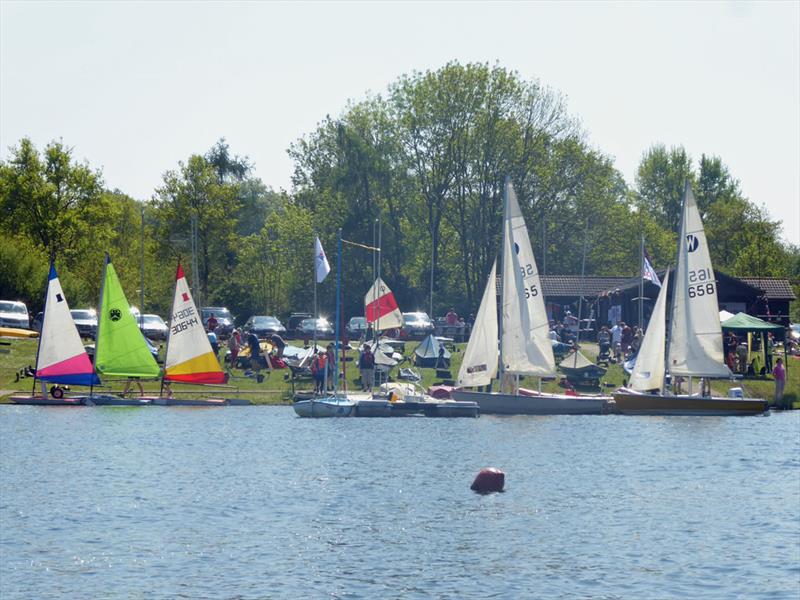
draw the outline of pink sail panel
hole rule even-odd
[[[68,375],[78,375],[89,374],[93,372],[93,368],[88,355],[84,353],[37,370],[36,374],[38,378],[50,378]]]

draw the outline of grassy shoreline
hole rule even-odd
[[[251,377],[245,377],[243,369],[235,369],[227,386],[203,386],[173,385],[176,397],[216,396],[245,398],[258,405],[290,405],[292,398],[292,382],[284,377],[290,372],[284,369],[271,372],[261,371],[266,376],[261,384]],[[38,341],[34,339],[27,340],[7,339],[0,346],[0,404],[9,402],[7,397],[16,392],[29,393],[33,382],[29,377],[15,382],[16,375],[27,366],[34,366]],[[800,402],[800,358],[789,357],[784,398]],[[774,381],[769,377],[762,379],[748,379],[738,382],[750,396],[765,398],[772,403],[774,396]],[[626,375],[620,366],[611,364],[602,380],[602,393],[609,393],[624,383]],[[360,390],[359,375],[355,360],[357,356],[356,351],[348,351],[345,356],[345,379],[349,390]],[[452,356],[451,375],[456,378],[466,344],[456,344]],[[422,377],[422,384],[426,387],[443,381],[436,377],[436,369],[417,369]],[[109,380],[97,389],[109,393],[121,393],[125,380]],[[724,380],[713,381],[712,389],[715,394],[726,395],[731,382]],[[158,395],[160,388],[160,380],[142,381],[146,394]],[[405,361],[399,366],[406,367],[413,366],[410,357],[419,342],[407,342],[405,349]],[[542,390],[549,392],[563,392],[565,388],[558,386],[558,380],[542,382]],[[597,355],[597,345],[590,343],[582,344],[582,350],[592,361]],[[538,388],[538,381],[533,378],[525,378],[520,382],[523,387]],[[296,383],[297,390],[313,389],[313,383],[308,380]]]

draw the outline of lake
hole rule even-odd
[[[290,407],[165,408],[161,407],[51,408],[0,405],[0,596],[3,600],[61,598],[619,598],[798,598],[800,594],[800,412],[732,418],[585,416],[533,417],[481,417],[477,419],[298,419]],[[479,496],[468,489],[480,468],[493,465],[506,471],[506,492]]]

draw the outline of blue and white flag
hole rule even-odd
[[[321,245],[321,242],[317,236],[315,239],[315,261],[316,283],[322,283],[329,273],[331,269],[324,251]]]
[[[645,250],[644,254],[642,278],[650,281],[661,288],[661,282],[656,272],[653,268],[649,260],[649,256]]]

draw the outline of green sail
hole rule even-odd
[[[159,377],[160,369],[150,352],[126,298],[112,263],[106,258],[105,273],[101,302],[95,353],[95,369],[98,374],[113,376],[134,377]]]

